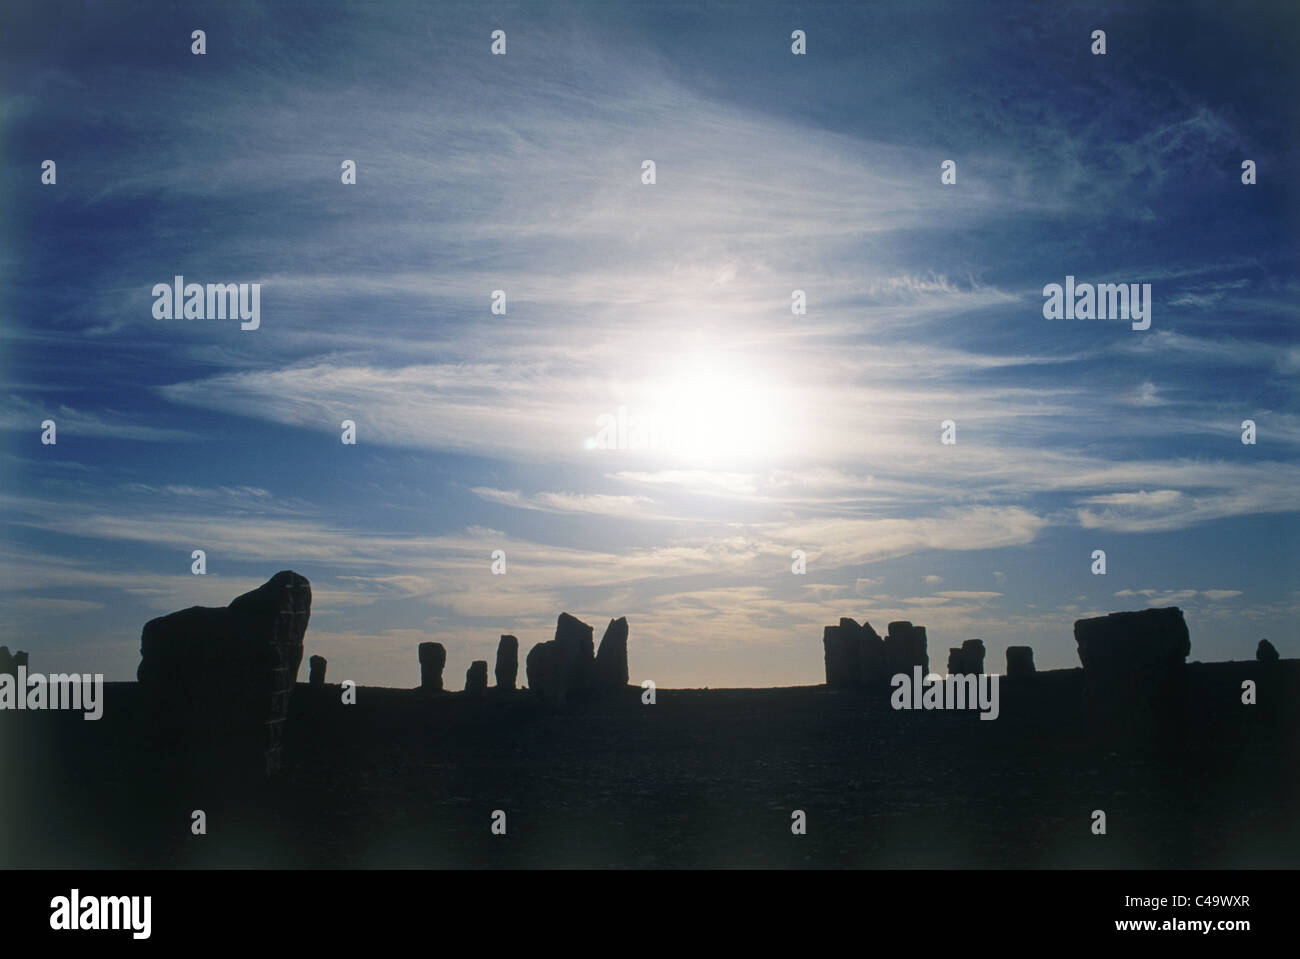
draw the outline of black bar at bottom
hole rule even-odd
[[[594,943],[706,936],[741,942],[778,933],[809,936],[814,943],[843,932],[867,942],[892,930],[935,945],[987,938],[999,947],[1057,941],[1169,943],[1179,948],[1194,939],[1228,948],[1249,941],[1271,941],[1286,933],[1297,871],[729,871],[304,871],[57,871],[2,872],[6,942],[65,940],[95,949],[101,943],[229,944],[278,942],[336,946],[380,936],[386,942],[426,936],[436,941],[461,932],[499,944],[503,938],[539,944],[573,936]],[[76,923],[118,924],[120,929],[54,929],[52,923],[70,926],[74,889],[79,907]],[[144,931],[144,897],[149,897],[147,940]]]

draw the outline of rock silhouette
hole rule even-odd
[[[443,692],[443,679],[442,674],[446,659],[446,651],[442,644],[435,642],[421,642],[418,647],[418,653],[421,675],[420,689],[427,693]]]
[[[320,687],[325,684],[325,680],[327,661],[324,657],[318,655],[314,655],[309,658],[309,684],[313,687]]]
[[[0,646],[0,673],[16,675],[18,667],[28,667],[28,653],[21,650],[11,653],[7,646]]]
[[[281,571],[260,587],[234,599],[226,608],[192,607],[148,621],[141,632],[141,661],[137,673],[143,707],[150,728],[174,751],[214,767],[248,767],[250,758],[258,757],[266,774],[274,774],[280,766],[282,737],[290,697],[302,659],[304,638],[310,617],[311,591],[308,580],[293,571]]]
[[[569,690],[573,694],[581,696],[590,691],[592,685],[594,670],[594,628],[571,616],[562,613],[557,624],[557,633],[556,638],[565,648],[573,651],[567,660],[571,665]]]
[[[1279,654],[1277,650],[1268,639],[1261,639],[1257,645],[1256,656],[1257,661],[1262,662],[1279,662]]]
[[[550,706],[563,706],[572,698],[584,698],[590,690],[594,665],[594,649],[593,628],[563,611],[558,618],[555,638],[551,641],[537,644],[530,650],[526,660],[526,669],[529,687]]]
[[[887,684],[888,676],[884,642],[867,621],[860,625],[853,618],[843,617],[836,626],[825,626],[823,637],[827,683],[830,688],[845,688],[876,687]]]
[[[1077,620],[1074,625],[1074,634],[1081,663],[1087,673],[1096,676],[1119,676],[1137,674],[1158,674],[1182,666],[1190,652],[1189,633],[1180,607],[1166,607],[1133,612],[1117,612],[1105,616]]]
[[[909,621],[896,621],[888,624],[885,646],[886,669],[890,676],[901,674],[911,675],[914,667],[920,665],[923,675],[928,673],[929,666],[926,629],[920,626],[913,626]]]
[[[874,689],[888,686],[890,675],[888,671],[887,655],[884,639],[878,635],[872,626],[865,619],[859,630],[862,686]]]
[[[1032,646],[1008,646],[1006,652],[1007,662],[1005,675],[1009,678],[1032,675],[1035,671]]]
[[[486,660],[476,660],[471,663],[466,675],[465,692],[472,697],[481,697],[486,693],[488,682],[488,665]]]
[[[215,782],[187,783],[182,774],[192,757],[215,770],[214,751],[237,737],[244,755],[260,761],[263,731],[202,713],[156,765],[168,778],[150,781],[159,730],[178,721],[173,713],[142,710],[147,683],[106,683],[103,718],[93,724],[65,711],[0,716],[0,830],[1,859],[19,868],[182,867],[359,865],[372,868],[666,866],[749,868],[863,865],[882,868],[1150,866],[1182,863],[1211,869],[1230,864],[1285,868],[1297,860],[1292,757],[1300,724],[1300,659],[1276,662],[1189,663],[1171,672],[1184,675],[1186,695],[1135,717],[1126,705],[1111,724],[1092,722],[1087,696],[1121,686],[1093,685],[1095,668],[1048,669],[1004,684],[997,722],[980,722],[973,708],[962,714],[895,711],[887,689],[866,694],[812,687],[670,690],[651,708],[635,688],[565,714],[522,694],[424,696],[412,689],[365,687],[359,708],[341,701],[338,686],[291,698],[285,736],[285,783],[228,799]],[[809,842],[783,840],[792,782],[834,822],[861,822],[866,784],[871,818],[900,827],[891,841],[874,829],[809,830]],[[528,843],[491,843],[481,816],[467,806],[533,809]],[[244,682],[223,646],[188,674],[220,688],[215,707]],[[1088,810],[1117,803],[1125,827],[1107,844],[1088,830]],[[537,653],[567,645],[583,652],[584,625],[569,616]],[[880,637],[847,619],[834,628],[858,635],[860,660]],[[197,806],[208,810],[210,837],[190,836],[186,814]],[[1257,683],[1257,704],[1241,701],[1245,681]],[[672,814],[683,795],[700,815]],[[172,694],[180,709],[191,709],[188,690]],[[1144,684],[1133,684],[1127,695],[1151,699]],[[1148,734],[1181,737],[1152,747]],[[240,628],[227,641],[241,642],[253,631]]]
[[[835,689],[854,688],[862,683],[862,673],[857,624],[851,619],[852,629],[846,629],[846,620],[841,619],[840,624],[825,626],[823,637],[826,680],[826,686]]]
[[[981,639],[972,639],[964,642],[961,648],[950,648],[947,673],[951,675],[982,674],[984,670],[985,648]]]
[[[518,638],[512,635],[501,635],[496,655],[495,674],[497,688],[505,690],[513,690],[516,685],[518,670]]]
[[[611,619],[602,638],[595,658],[593,674],[594,692],[598,695],[613,693],[627,686],[629,677],[627,647],[628,635],[628,624],[625,616],[618,619]]]
[[[1190,651],[1189,633],[1180,608],[1170,607],[1113,614],[1075,621],[1074,633],[1084,671],[1084,696],[1089,718],[1114,725],[1115,731],[1127,737],[1156,727],[1169,728],[1182,713],[1182,701],[1185,695],[1185,661]]]

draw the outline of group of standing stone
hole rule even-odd
[[[906,621],[890,622],[885,638],[880,637],[869,623],[859,624],[851,618],[842,618],[837,626],[825,626],[823,637],[827,683],[830,688],[880,688],[888,685],[891,676],[900,673],[911,675],[914,666],[920,666],[923,673],[928,671],[928,642],[925,628]]]
[[[442,673],[446,662],[446,648],[436,641],[419,643],[418,654],[421,672],[420,690],[427,693],[442,693],[444,689]],[[502,635],[498,645],[495,668],[496,688],[503,690],[515,690],[518,671],[518,639],[512,635]],[[483,660],[476,660],[471,663],[466,675],[465,692],[472,696],[483,696],[488,688],[488,662]]]
[[[921,667],[923,674],[928,673],[928,641],[925,627],[916,626],[906,621],[891,622],[883,639],[866,621],[860,625],[852,618],[842,618],[837,625],[825,627],[823,637],[827,686],[834,688],[883,688],[897,673],[911,676],[915,666]],[[949,648],[948,674],[983,674],[986,649],[981,639],[963,641],[961,648]],[[1012,646],[1007,648],[1007,676],[1029,675],[1035,672],[1032,647]]]
[[[528,654],[526,666],[529,687],[549,705],[562,706],[572,699],[593,699],[614,693],[627,686],[629,676],[627,654],[628,624],[625,617],[610,620],[597,652],[594,646],[594,628],[566,613],[560,613],[554,640],[535,645]]]
[[[628,624],[626,618],[611,619],[597,651],[595,647],[593,628],[567,613],[560,613],[554,639],[534,646],[527,656],[526,666],[528,687],[550,705],[563,705],[572,699],[596,698],[626,686],[629,678],[627,655]],[[446,662],[446,648],[438,642],[422,642],[418,648],[421,677],[420,689],[427,694],[444,692],[442,673]],[[495,663],[496,689],[515,690],[519,668],[518,639],[512,635],[501,635]],[[466,676],[465,692],[474,698],[485,695],[488,688],[488,662],[476,659],[470,666]]]

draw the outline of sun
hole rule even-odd
[[[669,451],[690,462],[729,463],[768,460],[780,457],[789,430],[781,399],[781,383],[770,368],[750,361],[712,354],[698,354],[676,361],[654,380],[651,404],[655,411],[660,440],[668,440]]]

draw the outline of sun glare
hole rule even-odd
[[[729,462],[774,459],[782,454],[787,428],[778,396],[779,383],[769,370],[737,361],[699,355],[674,366],[654,382],[653,418],[658,421],[660,447],[692,462]]]

